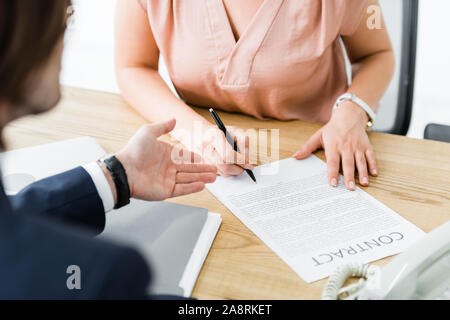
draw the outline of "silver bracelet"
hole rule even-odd
[[[349,93],[345,93],[338,98],[333,108],[333,112],[336,110],[341,103],[347,101],[351,101],[353,102],[360,107],[365,111],[369,118],[369,120],[366,125],[368,129],[370,129],[374,126],[374,122],[376,117],[376,114],[369,105],[357,96],[355,94]]]

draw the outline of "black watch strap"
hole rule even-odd
[[[117,202],[114,209],[118,209],[125,206],[129,204],[131,195],[126,172],[123,166],[119,160],[113,155],[102,160],[106,167],[110,173],[116,188],[117,198]]]

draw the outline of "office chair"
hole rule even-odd
[[[389,33],[395,54],[396,64],[395,74],[391,83],[380,103],[377,119],[374,129],[376,131],[402,135],[406,135],[410,125],[413,103],[413,98],[415,74],[418,16],[418,0],[380,0],[387,29]]]
[[[432,140],[444,142],[450,142],[450,126],[445,125],[433,124],[428,124],[424,132],[424,138],[428,140]]]

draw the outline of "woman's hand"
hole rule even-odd
[[[168,133],[174,129],[175,125],[175,119],[170,121],[143,126],[131,139],[125,148],[116,155],[126,170],[130,187],[131,197],[149,201],[158,201],[201,191],[205,188],[205,183],[211,183],[215,181],[217,173],[217,169],[212,165],[200,164],[200,160],[198,156],[188,151],[174,148],[174,147],[158,140],[160,136]]]
[[[236,152],[233,148],[227,141],[223,132],[216,127],[211,125],[206,127],[201,138],[195,149],[197,152],[201,152],[202,158],[205,162],[216,166],[219,174],[225,177],[236,176],[242,174],[245,169],[253,170],[254,167],[250,164],[249,157],[249,139],[243,130],[235,127],[228,126],[227,129],[228,134],[232,137],[237,145],[240,152]]]
[[[366,132],[366,125],[368,118],[364,110],[350,101],[341,104],[334,112],[330,121],[307,141],[293,157],[299,160],[306,158],[319,148],[323,148],[325,152],[328,170],[328,178],[331,185],[337,187],[339,179],[339,171],[341,162],[346,186],[349,190],[355,190],[355,165],[359,176],[359,183],[363,186],[369,186],[369,170],[371,175],[377,176],[378,172],[374,152]]]

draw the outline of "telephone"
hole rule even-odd
[[[323,300],[348,300],[352,299],[365,300],[404,300],[408,299],[427,300],[450,300],[450,221],[431,232],[403,253],[394,258],[390,263],[383,267],[360,264],[352,264],[339,267],[329,278],[322,295]],[[345,282],[352,277],[361,278],[358,282],[342,288]]]

